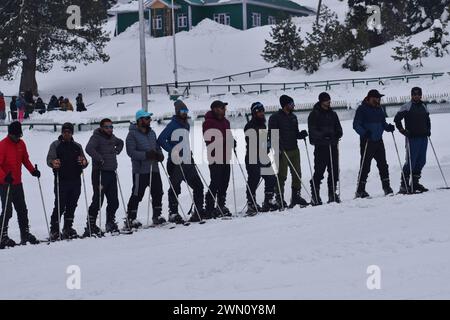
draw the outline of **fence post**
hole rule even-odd
[[[260,95],[262,92],[262,86],[263,86],[261,82],[260,84]]]

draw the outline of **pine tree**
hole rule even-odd
[[[362,26],[358,29],[347,30],[343,38],[343,42],[347,48],[347,52],[345,56],[345,61],[342,68],[347,68],[353,71],[366,71],[366,66],[364,63],[364,58],[370,50],[369,39],[366,30]]]
[[[411,37],[402,36],[397,39],[398,45],[393,48],[394,53],[391,57],[396,61],[404,62],[405,63],[403,67],[406,70],[410,72],[412,71],[412,66],[411,62],[420,59],[419,66],[422,66],[421,58],[423,53],[422,49],[411,44]]]
[[[279,21],[274,27],[273,25],[270,35],[273,41],[265,40],[265,47],[261,56],[268,62],[273,63],[278,67],[285,68],[289,70],[297,70],[301,68],[301,60],[303,56],[303,41],[300,36],[300,27],[298,30],[290,18]]]
[[[65,70],[70,71],[75,70],[77,62],[87,64],[98,60],[106,62],[110,58],[102,51],[109,40],[108,35],[103,31],[102,26],[107,17],[106,8],[101,1],[83,0],[9,0],[4,4],[0,4],[0,26],[0,38],[4,42],[0,47],[0,76],[7,79],[13,79],[17,70],[21,68],[21,76],[20,91],[32,90],[33,94],[38,95],[38,86],[36,80],[36,72],[49,72],[53,67],[54,62],[63,61]],[[70,16],[67,10],[70,5],[78,5],[81,10],[81,26],[74,28],[69,28],[67,22]]]
[[[305,48],[300,59],[302,68],[308,73],[311,74],[319,70],[320,64],[322,57],[320,50],[317,46],[313,44],[308,44]]]
[[[449,33],[446,29],[446,24],[442,24],[440,20],[436,19],[430,29],[431,34],[429,40],[423,43],[427,48],[429,52],[433,54],[436,57],[443,57],[444,55],[449,53],[450,44]]]
[[[323,4],[321,10],[318,21],[313,23],[312,32],[307,33],[306,42],[308,47],[311,46],[309,50],[310,52],[319,51],[322,56],[326,57],[330,62],[343,57],[345,53],[345,49],[340,46],[345,27],[338,21],[338,16]]]

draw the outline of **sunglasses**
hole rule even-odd
[[[186,114],[190,111],[186,109],[185,109],[183,109],[178,112],[180,113]]]
[[[104,125],[106,126],[102,126],[102,128],[107,129],[112,129],[115,127],[112,125]]]

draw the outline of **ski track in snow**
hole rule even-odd
[[[444,185],[430,149],[428,153],[428,162],[423,174],[423,183],[433,189],[429,193],[411,196],[383,197],[376,167],[373,163],[367,190],[375,198],[368,200],[353,200],[356,179],[358,174],[359,148],[358,138],[351,128],[351,121],[343,121],[344,137],[341,143],[341,182],[343,203],[259,215],[251,218],[238,218],[230,221],[212,220],[203,225],[179,226],[174,230],[151,229],[124,236],[81,240],[15,248],[0,251],[1,285],[0,299],[24,298],[99,299],[107,298],[198,299],[228,299],[357,298],[380,299],[384,298],[405,299],[450,298],[450,269],[448,255],[450,244],[448,205],[449,191],[436,189]],[[25,130],[24,136],[32,161],[40,166],[47,211],[49,215],[54,202],[52,171],[44,165],[48,147],[57,134],[46,132]],[[40,239],[47,236],[37,182],[24,171],[24,186],[29,210],[31,229]],[[447,141],[449,114],[432,115],[433,140],[446,175],[450,176],[450,147]],[[123,152],[119,157],[119,172],[126,203],[131,191],[131,165],[127,155]],[[393,189],[397,191],[400,178],[397,158],[391,137],[387,133],[385,139]],[[382,268],[381,290],[367,290],[367,268],[372,264]],[[78,265],[81,269],[81,290],[67,290],[66,285],[68,265]],[[80,198],[75,218],[75,227],[81,234],[86,217],[83,193]],[[236,165],[237,206],[239,211],[244,205],[245,184]],[[300,143],[302,169],[305,185],[310,177],[304,144]],[[15,212],[10,222],[10,236],[17,241],[19,236]],[[146,222],[147,193],[139,208],[138,219]],[[245,149],[242,130],[234,132],[238,138],[238,152],[241,156]],[[75,133],[75,139],[85,146],[91,132]],[[167,179],[163,177],[164,188],[163,211],[167,217]],[[181,200],[187,210],[191,201],[184,185]],[[115,134],[123,139],[127,136],[127,128],[116,127]],[[86,172],[88,196],[93,196],[90,181],[90,167]],[[230,183],[227,205],[233,209],[232,183]],[[199,168],[209,182],[208,166],[204,162]],[[402,160],[404,149],[400,135],[396,133]],[[122,205],[117,213],[118,221],[124,216]],[[290,181],[288,177],[286,197],[290,197]],[[326,188],[322,183],[322,196],[326,201]],[[262,185],[258,191],[258,201],[262,201]],[[159,134],[163,126],[153,125]],[[195,135],[195,143],[201,141],[201,136]]]

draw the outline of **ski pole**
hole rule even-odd
[[[237,214],[237,210],[236,193],[235,180],[234,169],[234,165],[231,163],[230,162],[232,177],[233,194],[233,198],[235,211]]]
[[[408,137],[406,137],[407,144],[408,156],[410,171],[410,179],[411,193],[414,194],[413,176],[412,167],[411,151],[410,146],[410,142]]]
[[[240,212],[242,213],[246,208],[247,210],[248,205],[247,201],[243,208]],[[261,177],[260,179],[256,189],[258,189],[263,179]]]
[[[176,194],[175,189],[171,181],[168,173],[163,163],[161,163],[161,165],[167,178],[172,191],[176,199],[177,203],[180,208],[182,213],[185,220],[186,223],[187,221],[187,217],[180,202],[179,201],[178,195]]]
[[[183,178],[184,182],[186,183],[188,192],[190,196],[195,209],[200,222],[201,224],[203,220],[200,214],[199,208],[198,208],[196,203],[195,203],[193,195],[189,185],[186,178],[184,171],[182,167],[182,163],[178,164],[178,165],[181,171]]]
[[[49,240],[51,237],[50,230],[48,221],[46,209],[44,200],[42,188],[40,180],[40,178],[38,178],[38,182],[40,193],[43,209],[45,220],[49,236]],[[38,170],[38,167],[36,163],[35,166],[35,170]]]
[[[338,194],[340,197],[341,193],[341,184],[340,179],[341,181],[340,176],[340,160],[339,145],[339,141],[337,144],[337,150],[338,166]]]
[[[396,151],[400,167],[401,171],[402,178],[405,185],[406,191],[408,193],[409,193],[409,189],[408,184],[406,180],[405,174],[403,168],[400,157],[398,148],[395,137],[393,132],[391,132],[393,138],[394,144]]]
[[[211,190],[204,177],[196,164],[194,162],[194,165],[197,171],[203,182],[207,187],[208,191],[212,197],[214,201],[217,205],[217,207],[219,210],[222,216],[224,216],[223,212],[219,205],[218,206],[218,201],[216,195],[215,197]]]
[[[151,193],[152,175],[152,168],[153,164],[151,161],[150,165],[149,180],[149,193],[148,198],[147,215],[147,226],[150,225],[150,213],[151,197]]]
[[[358,190],[360,183],[362,172],[364,165],[366,155],[368,146],[368,139],[367,139],[364,150],[363,156],[361,160],[359,173],[358,175],[357,188],[356,192],[357,194]]]
[[[333,163],[332,148],[330,143],[329,145],[330,160],[331,168],[332,183],[333,191],[333,197],[335,203],[336,201],[336,189],[334,173],[334,167]]]
[[[126,207],[120,182],[120,178],[119,177],[117,169],[115,172],[120,195],[122,204],[124,209],[125,217],[125,219],[129,228],[131,229],[131,225],[129,220]]]
[[[59,170],[57,170],[56,173],[57,192],[57,204],[58,222],[58,235],[60,242],[61,240],[61,213],[60,194],[60,183],[59,174]]]
[[[286,152],[286,151],[283,150],[283,152],[291,167],[299,180],[304,188],[307,195],[311,198],[311,196],[307,189],[307,188],[303,182],[298,172],[294,166]]]
[[[281,206],[281,210],[283,211],[285,210],[284,199],[284,193],[282,193],[281,186],[278,174],[279,174],[279,169],[280,168],[276,167],[276,163],[274,160],[273,164],[275,165],[276,171],[275,177],[276,177],[277,184],[280,200]]]
[[[257,214],[259,213],[257,204],[255,199],[252,193],[249,185],[245,176],[245,174],[242,167],[240,163],[235,149],[234,152],[234,153],[236,157],[237,162],[244,180],[246,184],[246,186],[256,210]]]
[[[3,238],[3,235],[5,220],[7,210],[8,206],[9,196],[11,185],[12,184],[8,184],[6,195],[5,208],[4,206],[3,214],[1,230],[0,237],[0,242]]]
[[[89,232],[89,236],[92,237],[91,225],[90,221],[89,210],[87,197],[86,186],[84,171],[83,169],[82,171],[82,176],[83,186],[85,202],[87,217],[87,223]]]
[[[431,146],[435,157],[441,174],[444,181],[446,187],[444,188],[449,189],[449,187],[447,181],[445,177],[441,166],[438,158],[434,147],[430,137],[428,137]]]
[[[313,186],[315,197],[316,201],[318,198],[317,190],[313,173],[311,162],[309,154],[309,149],[305,138],[304,141],[306,149],[307,157],[310,171],[312,184]]]
[[[99,216],[99,224],[100,232],[102,229],[102,193],[102,172],[100,169],[99,174],[99,187],[98,185],[99,193],[99,212],[98,210]]]

